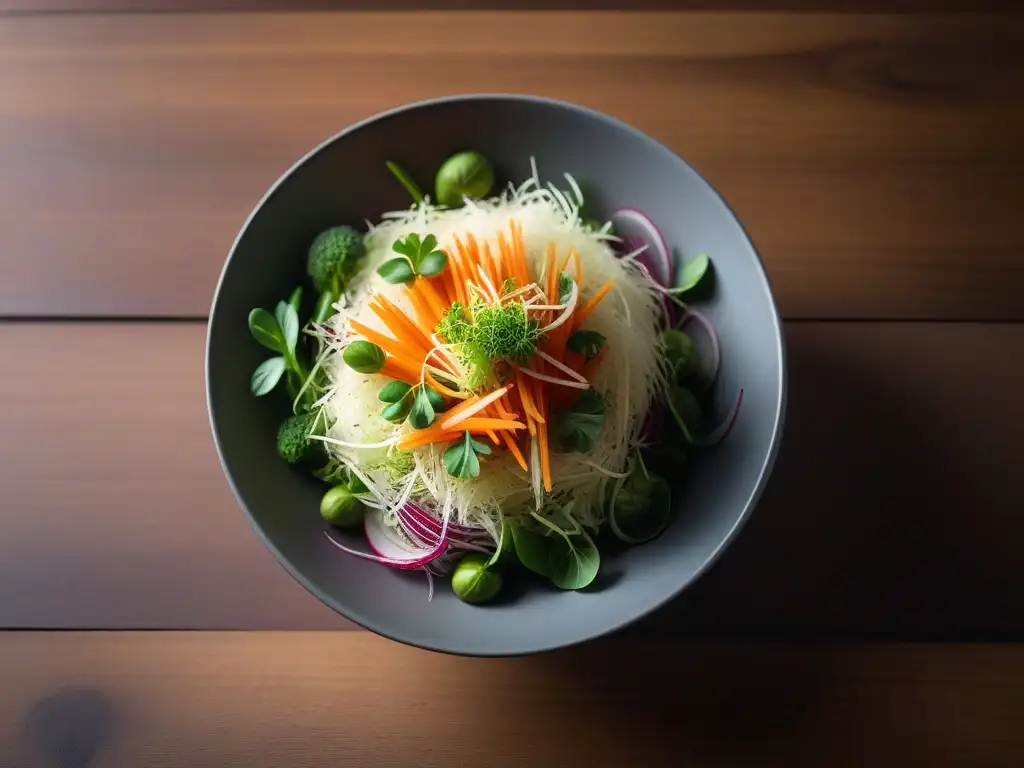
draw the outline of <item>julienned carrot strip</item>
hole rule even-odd
[[[462,400],[469,397],[468,393],[460,392],[453,390],[439,382],[429,371],[424,371],[424,379],[430,386],[441,394],[454,399]]]
[[[525,472],[529,472],[525,459],[514,438],[509,432],[502,432],[501,436],[506,445],[520,466]]]
[[[469,402],[461,404],[445,414],[442,423],[446,429],[455,427],[460,420],[469,418],[478,412],[483,411],[491,404],[505,395],[510,387],[507,386],[490,392],[486,395],[479,397],[473,402]]]
[[[417,359],[415,351],[395,340],[370,328],[359,321],[352,319],[349,323],[353,329],[387,352],[389,356],[413,370],[418,370],[422,363],[422,358]]]
[[[426,429],[413,432],[402,437],[397,444],[400,449],[406,449],[410,447],[454,439],[462,435],[462,433],[468,431],[472,434],[486,433],[492,431],[514,431],[526,428],[521,422],[500,419],[486,418],[472,418],[459,425],[456,429],[446,430],[436,423]]]
[[[385,364],[378,373],[385,377],[401,381],[413,386],[419,383],[419,373],[413,374],[392,359],[385,362]]]
[[[414,306],[416,316],[415,320],[417,325],[428,338],[436,326],[436,322],[431,322],[432,314],[431,310],[423,297],[416,291],[410,289],[406,289],[406,294],[410,299]]]
[[[403,313],[394,314],[389,308],[371,301],[369,305],[374,312],[400,342],[404,342],[416,349],[419,354],[425,355],[432,346],[418,328],[405,318],[405,323],[400,319],[405,317]]]
[[[548,245],[545,264],[546,288],[546,295],[549,304],[557,304],[558,277],[555,271],[556,245],[554,241],[550,241]]]
[[[491,439],[491,440],[496,446],[502,444],[498,436],[494,431],[489,430],[484,433]]]
[[[483,247],[482,260],[489,265],[494,277],[494,283],[500,297],[505,279],[508,276],[504,266],[504,261],[499,255],[496,259],[493,254],[489,242],[485,241]]]
[[[532,398],[530,386],[533,382],[527,382],[523,375],[517,370],[516,377],[519,395],[522,401],[524,412],[535,421],[542,423],[544,420]]]
[[[579,252],[574,249],[572,250],[576,277],[577,286],[581,286],[583,282],[583,268],[581,258]]]
[[[515,273],[522,286],[528,285],[531,282],[527,265],[526,260],[525,248],[522,237],[522,225],[513,219],[510,222],[510,227],[513,233],[512,252],[512,260],[515,266]]]
[[[515,420],[511,420],[491,418],[484,418],[472,417],[464,421],[457,425],[457,431],[483,432],[489,430],[503,430],[514,431],[526,428],[524,423]]]
[[[552,484],[548,441],[547,424],[541,424],[538,429],[538,435],[541,463],[542,479],[544,488],[548,492],[552,492]]]
[[[449,267],[452,271],[452,277],[457,299],[463,306],[468,306],[465,284],[466,275],[465,270],[465,254],[464,247],[456,235],[455,239],[456,249],[448,254],[450,263]]]
[[[415,281],[409,291],[419,291],[426,301],[434,320],[431,327],[435,327],[443,317],[447,308],[442,299],[438,294],[428,278],[419,277]]]
[[[461,438],[463,433],[459,431],[454,431],[446,432],[444,431],[434,432],[429,429],[410,433],[399,440],[397,447],[402,450],[408,450],[430,444],[455,440]]]
[[[572,256],[575,252],[575,248],[569,248],[571,249],[567,252],[558,269],[558,273],[559,275],[566,270],[569,261]]]
[[[578,327],[586,318],[598,305],[608,293],[614,285],[614,279],[606,282],[582,308],[576,311],[574,318],[574,327]]]

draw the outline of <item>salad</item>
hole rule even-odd
[[[257,342],[277,353],[254,369],[251,394],[286,393],[291,408],[276,433],[277,451],[285,462],[310,471],[327,485],[319,507],[327,537],[341,552],[394,568],[426,572],[432,597],[434,576],[448,577],[455,595],[470,604],[496,599],[510,570],[525,568],[564,590],[582,589],[595,581],[606,546],[637,546],[658,537],[668,524],[673,493],[665,477],[691,452],[724,440],[739,413],[742,390],[729,419],[710,429],[706,415],[721,356],[715,331],[706,317],[681,300],[700,285],[711,264],[703,254],[677,265],[658,228],[638,209],[620,209],[603,221],[591,219],[581,187],[566,173],[566,188],[542,183],[533,161],[531,178],[496,192],[493,165],[479,152],[463,151],[446,159],[436,174],[432,198],[395,162],[386,166],[413,199],[410,208],[386,213],[362,230],[343,222],[322,232],[310,243],[305,266],[310,280],[273,308],[251,310],[248,327]],[[698,355],[694,330],[705,340]]]

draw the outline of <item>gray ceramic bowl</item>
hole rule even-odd
[[[207,347],[207,399],[214,435],[226,475],[252,526],[283,567],[323,602],[364,627],[395,640],[430,649],[468,655],[519,655],[548,650],[584,641],[625,626],[669,601],[707,569],[735,536],[762,492],[778,448],[784,416],[786,366],[780,320],[763,265],[738,220],[714,189],[684,161],[653,139],[614,118],[570,104],[526,96],[472,95],[416,103],[381,114],[346,129],[304,157],[277,181],[244,224],[224,267],[212,308]],[[654,542],[605,558],[596,587],[578,592],[562,592],[539,585],[495,606],[473,607],[460,602],[444,584],[429,604],[423,574],[399,572],[343,554],[326,540],[317,505],[324,486],[281,462],[274,449],[275,429],[283,413],[248,392],[250,372],[268,354],[248,337],[246,317],[253,306],[271,307],[304,280],[304,253],[315,235],[330,225],[376,220],[381,212],[407,206],[409,198],[384,168],[385,159],[399,160],[416,179],[430,180],[442,159],[460,148],[475,148],[491,158],[503,178],[520,181],[530,175],[529,158],[535,156],[543,177],[556,181],[566,171],[585,184],[602,215],[622,206],[637,206],[659,224],[670,246],[688,257],[701,250],[710,254],[716,269],[714,293],[702,307],[719,331],[724,354],[718,389],[726,402],[744,387],[743,410],[729,439],[693,465],[668,530]]]

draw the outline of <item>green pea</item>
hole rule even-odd
[[[493,166],[481,153],[474,151],[463,151],[450,156],[441,166],[435,178],[435,190],[437,202],[446,206],[457,207],[463,204],[463,196],[476,199],[486,198],[493,186],[495,178]]]
[[[462,558],[456,567],[451,580],[453,591],[460,600],[472,604],[479,604],[484,603],[494,598],[500,590],[502,585],[502,577],[497,573],[487,569],[488,558],[482,554],[472,553]]]
[[[368,341],[362,340],[356,340],[347,345],[343,352],[343,360],[353,369],[361,373],[370,374],[378,372],[385,365],[386,357],[382,348]]]
[[[362,523],[364,512],[364,507],[360,501],[346,485],[338,485],[327,491],[321,499],[320,510],[323,519],[330,524],[342,528],[349,528],[356,527]]]

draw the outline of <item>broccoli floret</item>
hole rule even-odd
[[[322,443],[310,439],[316,417],[316,413],[300,413],[284,420],[279,427],[276,440],[277,450],[280,456],[289,464],[310,463],[325,458]]]
[[[307,271],[317,290],[321,292],[332,290],[337,297],[341,294],[347,281],[355,272],[359,262],[366,252],[362,234],[352,227],[343,225],[327,229],[315,238],[309,249],[307,263]]]

